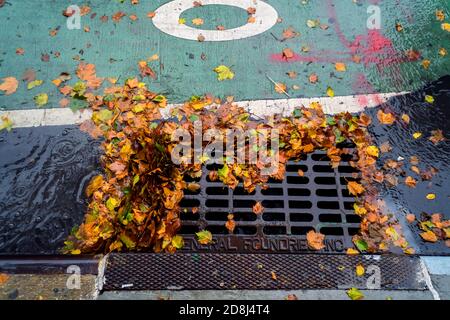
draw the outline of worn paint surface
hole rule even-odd
[[[148,80],[152,89],[166,94],[172,103],[181,102],[195,94],[211,93],[221,97],[232,95],[238,100],[275,99],[286,97],[275,92],[273,84],[267,79],[266,74],[276,81],[287,83],[289,89],[294,85],[300,86],[299,90],[288,90],[292,97],[310,97],[325,96],[328,85],[332,87],[337,95],[345,95],[375,92],[396,92],[413,90],[450,72],[450,58],[439,56],[438,51],[442,46],[450,51],[450,37],[448,32],[443,31],[435,17],[435,9],[441,9],[450,16],[450,3],[445,0],[362,0],[358,2],[331,0],[311,0],[304,4],[297,0],[270,1],[283,20],[267,32],[250,38],[224,42],[202,42],[180,39],[165,34],[158,30],[146,15],[169,0],[144,1],[134,6],[129,2],[72,0],[70,4],[88,4],[93,10],[81,18],[81,30],[68,30],[63,12],[69,2],[54,0],[10,0],[0,10],[1,27],[0,32],[0,78],[11,76],[20,79],[26,69],[33,68],[37,73],[37,78],[45,81],[43,86],[28,91],[22,81],[16,94],[0,97],[0,109],[34,109],[33,96],[43,92],[50,94],[50,103],[45,107],[56,107],[61,96],[52,82],[62,71],[73,74],[80,60],[96,64],[98,75],[104,77],[120,77],[119,82],[138,73],[137,62],[156,54],[161,58],[151,63],[151,67],[158,73],[158,80]],[[205,22],[201,28],[210,29],[223,24],[227,29],[246,24],[247,13],[239,8],[215,5],[187,10],[181,16],[192,26],[191,19],[201,17]],[[366,8],[375,2],[381,9],[381,30],[368,30],[366,26],[369,15]],[[221,64],[229,66],[237,73],[234,80],[219,82],[212,69]],[[282,31],[290,26],[300,32],[301,36],[281,42]],[[318,19],[330,27],[326,30],[307,27],[307,19]],[[410,49],[420,50],[422,57],[417,61],[407,61],[404,52]],[[281,50],[289,47],[297,54],[287,61],[280,58]],[[120,10],[127,14],[120,23],[113,23],[111,16]],[[335,72],[334,62],[347,63],[347,73]],[[310,73],[317,73],[320,82],[312,86],[308,80]],[[431,60],[430,68],[426,71],[421,64],[422,58]],[[297,79],[290,79],[285,73],[289,71],[296,71],[299,75]],[[354,53],[362,57],[359,65],[351,60]],[[403,25],[404,31],[400,33],[395,30],[396,21]],[[51,37],[48,32],[59,27],[58,35]],[[16,55],[16,48],[24,48],[25,55]],[[40,61],[43,54],[51,57],[48,62]],[[110,17],[106,23],[99,19],[104,15]],[[129,16],[136,13],[138,20],[132,21]],[[309,52],[300,51],[302,47],[309,47]],[[83,31],[88,25],[90,32]]]

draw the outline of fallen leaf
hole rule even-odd
[[[375,157],[379,157],[379,150],[377,146],[370,146],[366,148],[366,153],[371,156]]]
[[[47,104],[48,102],[48,95],[46,93],[42,93],[37,95],[34,97],[35,104],[39,107],[41,107]]]
[[[35,87],[41,86],[42,85],[44,81],[42,80],[36,80],[29,82],[27,85],[27,89],[30,90],[34,88]]]
[[[276,92],[282,94],[287,92],[287,86],[283,83],[276,83],[274,88]]]
[[[435,15],[436,13],[436,19],[439,21],[444,21],[445,19],[445,14],[443,10],[436,10]]]
[[[192,23],[197,26],[202,25],[204,24],[204,20],[200,18],[196,18],[192,20]]]
[[[232,233],[233,233],[235,228],[236,224],[234,220],[234,216],[233,214],[229,214],[227,217],[228,220],[227,221],[225,224],[225,227]]]
[[[356,267],[356,275],[359,277],[363,276],[365,273],[365,269],[363,265],[362,264],[358,264]]]
[[[283,49],[282,54],[283,58],[288,59],[292,58],[294,57],[294,53],[292,49],[288,48],[284,48],[286,49]]]
[[[406,215],[406,219],[409,223],[413,223],[416,219],[415,215],[413,214],[408,214]]]
[[[351,300],[360,300],[364,299],[364,295],[356,288],[352,288],[348,290],[346,292],[348,296]]]
[[[233,79],[235,75],[234,74],[230,68],[224,65],[221,65],[217,67],[213,70],[218,74],[218,79],[219,81],[228,80],[226,79],[231,80]]]
[[[196,233],[197,239],[200,244],[205,245],[211,244],[213,239],[212,240],[212,236],[211,232],[206,230],[202,230],[202,231]]]
[[[0,86],[0,90],[5,92],[5,95],[10,95],[16,92],[16,91],[18,87],[18,82],[16,78],[12,77],[7,77],[2,80],[4,81]]]
[[[405,183],[408,187],[413,188],[415,188],[417,184],[417,181],[413,178],[410,176],[409,176],[405,179]]]
[[[401,119],[407,124],[411,123],[410,122],[410,118],[409,115],[405,114],[402,114]]]
[[[450,32],[450,23],[443,23],[441,26],[441,28],[445,31]]]
[[[446,56],[448,53],[446,49],[444,48],[440,48],[439,51],[439,55],[442,57]]]
[[[324,242],[325,236],[325,235],[316,232],[312,230],[307,233],[306,237],[309,248],[313,249],[314,250],[320,250],[324,248],[325,248]]]
[[[345,63],[336,63],[335,66],[336,71],[340,72],[344,72],[346,71],[346,67]]]
[[[286,300],[290,301],[294,301],[299,299],[298,298],[295,294],[289,294],[286,298]]]
[[[377,114],[377,117],[381,124],[390,125],[392,125],[395,121],[395,116],[391,113],[385,113],[381,110],[379,110]]]
[[[276,281],[277,279],[276,273],[273,271],[271,271],[271,278]]]
[[[5,115],[1,117],[0,127],[0,131],[4,130],[11,131],[13,126],[13,123],[8,116]]]
[[[171,243],[176,249],[182,249],[184,246],[184,240],[182,236],[178,235],[177,235],[173,237]]]
[[[328,87],[326,92],[329,97],[334,97],[335,95],[335,94],[334,90],[330,87]]]
[[[429,95],[426,95],[425,97],[425,101],[428,103],[433,104],[435,100],[433,96]]]
[[[435,233],[429,230],[430,231],[428,231],[421,233],[420,232],[420,236],[422,237],[422,239],[428,242],[433,242],[433,243],[438,241],[438,239]]]
[[[430,193],[426,195],[426,199],[431,200],[432,200],[436,199],[436,195],[432,193]]]
[[[350,194],[357,196],[357,195],[361,194],[365,191],[364,187],[360,184],[354,181],[349,181],[347,186]]]
[[[0,273],[0,285],[2,285],[6,283],[8,281],[9,277],[8,275],[4,273]]]
[[[253,207],[252,209],[255,214],[259,215],[259,214],[263,213],[265,208],[263,207],[261,202],[257,202]]]
[[[317,74],[313,73],[309,76],[309,82],[313,84],[317,83],[318,79],[318,78]]]
[[[429,139],[432,143],[436,145],[437,144],[446,140],[446,139],[443,134],[443,131],[441,130],[434,130],[430,133],[432,134],[430,138]]]
[[[418,138],[422,137],[422,133],[420,132],[416,132],[414,133],[413,134],[413,138],[416,139],[420,139]]]

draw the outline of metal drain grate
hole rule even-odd
[[[308,251],[306,233],[311,230],[319,231],[326,236],[324,253],[339,253],[351,246],[351,237],[359,231],[360,219],[353,211],[354,198],[348,194],[346,183],[355,180],[354,176],[357,171],[349,165],[350,156],[344,156],[340,166],[334,170],[331,166],[325,152],[316,152],[306,156],[298,162],[289,162],[287,166],[286,177],[283,181],[270,181],[268,189],[264,190],[258,187],[252,194],[248,194],[243,188],[241,184],[234,190],[224,187],[222,183],[209,181],[208,170],[216,170],[221,166],[211,165],[203,173],[202,177],[196,180],[202,187],[196,192],[187,192],[181,204],[184,211],[182,215],[182,228],[180,232],[185,240],[184,252],[195,252],[203,250],[210,252],[283,252],[295,253]],[[204,228],[212,232],[215,242],[209,246],[200,246],[195,239],[195,233]],[[234,234],[230,234],[225,225],[228,213],[233,213],[236,224]],[[251,210],[256,201],[261,201],[265,209],[263,214],[255,215]],[[299,169],[304,172],[304,176],[298,176]],[[193,208],[198,208],[198,212],[192,214]]]
[[[103,290],[165,290],[169,289],[182,290],[225,290],[322,289],[347,289],[351,287],[366,289],[369,279],[376,271],[379,275],[379,289],[392,290],[425,290],[426,286],[420,267],[420,259],[416,257],[388,255],[374,256],[325,255],[317,254],[243,254],[177,253],[173,255],[165,254],[137,253],[139,254],[108,254],[104,279]],[[356,264],[363,264],[371,272],[362,277],[358,277],[354,272]]]

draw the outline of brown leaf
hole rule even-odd
[[[432,143],[436,145],[438,143],[446,140],[443,134],[443,131],[441,130],[434,130],[430,133],[432,133],[431,137],[429,139]]]
[[[316,250],[320,250],[324,248],[325,248],[324,241],[325,237],[326,236],[320,233],[316,233],[316,232],[312,230],[308,232],[306,236],[308,245],[311,249]]]
[[[413,188],[415,188],[417,184],[417,181],[413,178],[410,176],[409,176],[405,179],[405,183],[408,187]]]
[[[286,49],[283,49],[282,54],[283,58],[288,59],[292,58],[294,57],[294,53],[292,49],[288,48],[284,48]]]
[[[309,82],[313,84],[317,83],[318,79],[318,78],[317,74],[313,73],[309,76]]]

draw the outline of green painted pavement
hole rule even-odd
[[[370,32],[366,26],[368,17],[367,8],[373,1],[334,0],[336,16],[328,9],[328,0],[302,1],[296,0],[268,1],[277,11],[282,21],[265,33],[246,39],[223,42],[199,42],[180,39],[167,35],[156,29],[146,14],[170,1],[141,0],[139,5],[131,5],[129,1],[107,1],[9,0],[0,10],[0,78],[11,76],[20,79],[26,69],[35,69],[38,78],[46,82],[41,86],[28,91],[23,81],[16,93],[10,96],[0,95],[0,109],[20,109],[35,108],[33,97],[40,93],[49,93],[50,101],[46,107],[57,107],[62,96],[51,82],[62,72],[70,72],[73,78],[70,83],[74,83],[77,58],[97,65],[97,74],[102,77],[120,77],[119,82],[138,74],[137,62],[158,53],[160,59],[149,64],[158,74],[158,80],[146,79],[152,89],[166,94],[172,103],[182,102],[193,95],[208,93],[221,97],[232,95],[238,100],[273,99],[285,98],[284,94],[278,94],[267,77],[287,84],[291,97],[307,97],[324,96],[329,85],[337,95],[348,95],[356,93],[405,91],[421,87],[424,83],[450,73],[450,58],[439,56],[438,51],[442,46],[450,52],[450,33],[443,31],[435,16],[435,9],[443,9],[447,17],[446,22],[450,22],[450,2],[446,0],[379,0],[382,22],[380,36],[371,34],[372,46],[350,43],[359,38],[364,42]],[[191,9],[181,15],[191,25],[192,18],[201,18],[206,22],[201,28],[214,29],[217,24],[232,28],[246,23],[247,13],[241,9],[216,5]],[[88,5],[93,9],[90,14],[82,17],[82,27],[89,26],[90,32],[66,29],[66,19],[62,13],[69,4]],[[423,57],[431,61],[430,69],[425,70],[420,61],[406,62],[400,59],[409,48],[420,51]],[[212,69],[221,64],[230,66],[236,75],[234,80],[219,82]],[[276,62],[270,57],[288,47],[300,54],[299,61]],[[118,24],[111,21],[111,16],[118,11],[137,15],[139,19],[135,22],[125,16]],[[300,33],[300,37],[280,42],[282,31],[290,26]],[[330,26],[327,30],[307,27],[307,19],[320,19],[321,23]],[[344,61],[347,65],[347,72],[339,73],[334,70],[334,61]],[[351,50],[356,50],[363,60],[359,65],[351,61]],[[308,74],[318,73],[319,81],[315,86],[309,83]],[[289,71],[296,71],[299,75],[297,79],[291,79],[285,74]],[[396,21],[403,25],[404,31],[400,33],[395,30]],[[41,54],[50,54],[50,62],[41,61]],[[49,31],[59,27],[59,33],[53,37],[49,35]],[[16,55],[16,48],[25,48],[25,55]],[[100,21],[102,15],[110,16],[107,23]],[[301,52],[300,47],[310,47],[310,52]],[[292,90],[293,85],[301,86],[299,90]],[[338,24],[342,30],[341,35],[336,28]],[[381,42],[383,53],[378,51]]]

